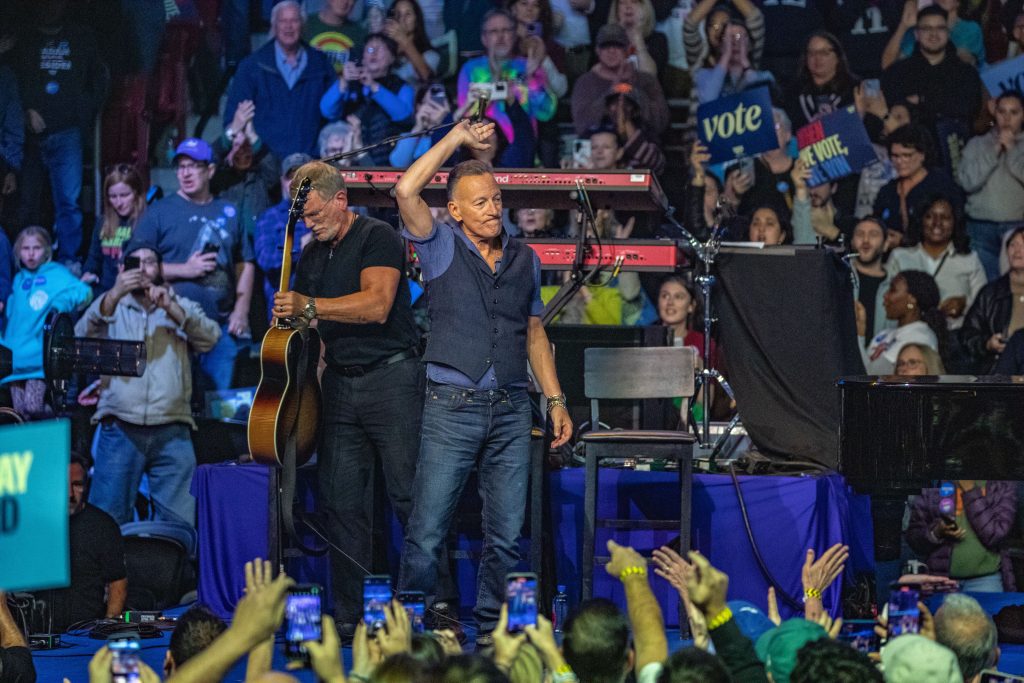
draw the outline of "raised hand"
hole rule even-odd
[[[691,602],[707,617],[713,618],[722,612],[726,607],[726,598],[728,587],[728,576],[714,567],[703,555],[696,551],[689,551],[688,556],[694,567],[694,573],[688,582],[688,590]]]
[[[684,603],[689,602],[688,582],[693,576],[694,568],[692,564],[682,557],[674,550],[666,546],[653,550],[652,560],[655,565],[655,573],[667,581],[678,591]]]
[[[490,149],[490,145],[487,141],[493,133],[496,125],[491,121],[476,123],[471,123],[468,121],[464,120],[454,127],[453,132],[460,134],[460,144],[478,151],[486,151]]]
[[[377,632],[377,640],[381,647],[381,651],[384,657],[411,651],[411,627],[407,611],[398,600],[394,599],[384,608],[386,628]]]
[[[705,166],[709,163],[711,156],[706,147],[698,140],[694,140],[691,150],[689,161],[695,177],[704,177],[705,173]]]
[[[804,591],[813,590],[823,593],[842,572],[849,555],[849,547],[841,543],[837,543],[825,551],[819,558],[815,559],[814,549],[808,549],[801,575]]]
[[[322,642],[313,640],[304,641],[303,645],[309,653],[311,666],[318,678],[326,683],[346,683],[340,655],[340,643],[334,621],[329,615],[323,615],[321,624]]]

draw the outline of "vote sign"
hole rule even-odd
[[[982,70],[980,74],[982,81],[993,98],[997,97],[1007,91],[1013,91],[1024,92],[1024,54],[1013,59],[1005,61]]]
[[[0,559],[0,590],[9,591],[64,587],[69,584],[68,500],[69,496],[68,478],[70,445],[70,427],[66,419],[0,427]]]
[[[699,106],[697,112],[697,126],[699,138],[711,154],[710,164],[716,164],[751,156],[779,147],[774,125],[769,89],[765,86],[717,99]]]
[[[863,167],[875,162],[877,157],[861,120],[853,108],[849,107],[831,113],[797,130],[797,139],[800,157],[811,171],[808,187],[814,187],[859,172]]]

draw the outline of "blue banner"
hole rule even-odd
[[[772,112],[771,98],[767,87],[760,87],[745,92],[720,98],[699,106],[697,112],[697,129],[699,138],[711,155],[710,164],[718,164],[739,158],[752,156],[778,147]]]
[[[1014,90],[1024,93],[1024,54],[1015,58],[1004,61],[981,71],[980,76],[990,95],[994,98],[1006,91]]]
[[[69,550],[68,523],[70,426],[67,420],[55,420],[0,428],[0,559],[0,590],[13,591],[64,587],[69,584]]]
[[[800,157],[811,171],[808,187],[815,187],[858,172],[865,166],[877,161],[877,156],[860,117],[852,106],[829,114],[799,129],[796,134]]]

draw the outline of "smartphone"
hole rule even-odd
[[[385,609],[392,599],[391,577],[387,575],[367,575],[363,581],[363,619],[370,631],[374,632],[384,627],[386,622]]]
[[[839,641],[847,643],[856,650],[865,653],[874,653],[879,651],[880,644],[878,635],[874,631],[875,622],[871,620],[849,620],[844,622],[838,637]]]
[[[577,139],[573,141],[573,160],[575,168],[590,166],[591,156],[591,143],[589,139]]]
[[[526,626],[536,625],[538,612],[537,605],[537,576],[533,573],[509,573],[506,578],[506,601],[508,608],[508,632],[513,633],[522,632]]]
[[[993,670],[986,670],[981,672],[980,677],[980,683],[1017,683],[1024,682],[1024,676],[1003,673]]]
[[[915,634],[919,633],[920,627],[920,612],[917,604],[919,600],[919,591],[906,587],[901,587],[891,592],[889,601],[887,618],[888,622],[888,634],[890,638],[910,633]]]
[[[499,81],[492,84],[491,101],[501,101],[506,99],[508,95],[508,83],[505,81]]]
[[[425,629],[424,623],[425,611],[425,593],[418,591],[405,591],[398,593],[397,598],[405,608],[409,618],[413,633],[423,633]]]
[[[940,493],[939,512],[944,521],[948,523],[955,523],[956,513],[956,490],[953,481],[943,481],[940,485]]]
[[[738,167],[740,172],[748,175],[753,176],[755,172],[754,163],[754,157],[743,157],[738,162]]]
[[[141,262],[140,257],[136,256],[126,256],[124,260],[124,270],[130,270],[139,269],[141,266]]]
[[[879,79],[864,79],[862,82],[862,91],[864,96],[875,98],[879,97],[881,93],[880,83]]]
[[[537,21],[527,23],[526,29],[527,35],[532,36],[543,37],[543,25],[538,21]]]
[[[141,679],[139,665],[139,659],[140,641],[135,635],[122,635],[114,634],[107,640],[107,645],[112,654],[110,673],[112,683],[139,683]]]
[[[208,242],[203,245],[202,252],[204,254],[215,253],[219,253],[220,248],[219,244]]]
[[[321,586],[314,584],[306,584],[292,586],[288,592],[285,608],[285,640],[284,649],[286,657],[290,662],[300,662],[305,665],[309,666],[309,655],[302,642],[313,640],[318,641],[322,640],[322,619]]]
[[[447,101],[447,94],[443,85],[441,84],[432,84],[429,89],[429,96],[431,100],[440,105],[444,105]]]

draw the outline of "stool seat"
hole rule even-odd
[[[677,444],[682,445],[696,443],[696,438],[692,433],[670,430],[598,430],[584,433],[581,440],[585,443],[628,443],[632,442],[649,444],[653,443],[666,444]]]

